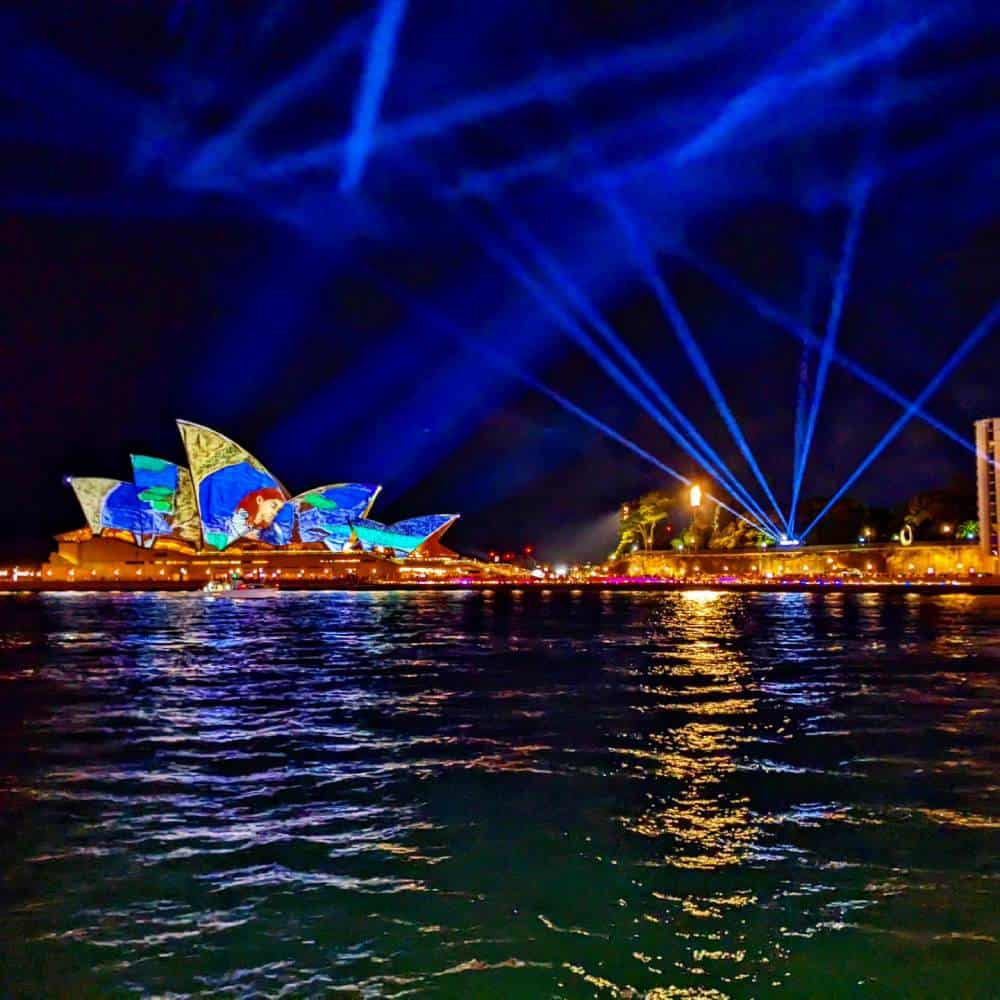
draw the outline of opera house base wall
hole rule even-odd
[[[975,543],[965,544],[919,544],[908,546],[893,544],[876,544],[845,547],[821,546],[761,551],[708,551],[698,552],[654,551],[634,553],[613,567],[623,576],[680,578],[702,576],[780,578],[828,576],[843,572],[855,576],[900,579],[932,576],[966,577],[970,574],[998,574],[997,560],[984,553]]]
[[[161,543],[147,549],[113,537],[93,536],[85,529],[57,537],[58,549],[47,562],[20,577],[21,587],[63,589],[193,590],[202,588],[210,580],[240,579],[287,587],[345,586],[443,579],[480,573],[481,564],[452,555],[412,556],[405,561],[369,552],[335,553],[320,546],[240,549],[234,546],[220,552],[212,550],[193,551],[178,545]],[[3,583],[17,583],[8,575]]]

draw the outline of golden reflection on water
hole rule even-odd
[[[751,737],[746,730],[746,720],[754,714],[757,694],[748,664],[732,643],[740,635],[734,619],[734,595],[708,591],[691,591],[668,603],[652,637],[662,648],[639,692],[655,705],[644,710],[661,712],[666,716],[662,732],[652,727],[645,746],[616,747],[626,769],[655,789],[669,783],[661,795],[653,791],[648,805],[637,815],[623,818],[627,830],[656,841],[663,853],[662,862],[679,868],[709,870],[740,863],[746,858],[760,832],[746,796],[727,791],[726,780],[736,769],[739,746]],[[683,721],[667,722],[667,716],[684,716]]]
[[[641,992],[630,986],[618,984],[602,976],[589,972],[583,966],[565,961],[561,966],[601,992],[594,995],[604,995],[625,1000],[672,1000],[728,1000],[728,995],[710,987],[689,987],[673,985],[655,987],[650,990]],[[634,955],[639,961],[644,961],[648,956]]]
[[[916,811],[930,821],[946,826],[970,829],[1000,829],[1000,818],[967,812],[961,812],[957,810],[940,808],[936,809],[924,808]]]

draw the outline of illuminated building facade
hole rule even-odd
[[[294,496],[258,459],[220,432],[186,421],[177,421],[188,460],[188,468],[155,457],[132,455],[133,483],[98,477],[66,477],[82,508],[91,539],[114,540],[142,548],[196,555],[254,551],[263,554],[277,550],[302,554],[312,551],[341,554],[370,553],[398,558],[451,554],[439,544],[441,537],[458,518],[456,514],[424,515],[387,525],[368,518],[381,486],[343,482],[317,487]],[[73,533],[73,544],[80,544],[79,533]]]
[[[975,435],[977,459],[977,502],[980,545],[985,556],[997,557],[1000,544],[998,537],[998,521],[1000,517],[1000,482],[997,469],[1000,464],[1000,418],[988,418],[975,421]]]

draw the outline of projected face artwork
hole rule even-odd
[[[278,489],[266,487],[249,493],[239,502],[231,520],[237,537],[259,538],[262,532],[272,527],[279,512],[285,503],[285,499]]]
[[[211,429],[184,421],[177,421],[187,453],[198,500],[204,541],[207,545],[221,550],[241,538],[269,541],[273,544],[282,544],[290,540],[291,532],[278,516],[288,496],[281,484],[261,463],[235,442]]]
[[[288,544],[294,540],[295,518],[295,511],[291,501],[283,500],[275,511],[271,501],[266,501],[267,505],[258,515],[251,531],[256,530],[256,535],[251,534],[244,537],[252,537],[269,544],[278,546]],[[274,513],[269,523],[263,523],[263,519],[270,515],[273,509]]]
[[[205,543],[221,550],[240,538],[260,540],[263,533],[271,529],[285,503],[285,495],[274,478],[244,461],[220,469],[205,477],[197,487]]]

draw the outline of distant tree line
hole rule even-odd
[[[939,489],[917,493],[902,503],[892,507],[868,506],[849,496],[837,501],[812,531],[808,539],[809,544],[840,545],[892,541],[908,524],[916,541],[975,540],[978,536],[975,495],[964,480]],[[661,549],[727,550],[758,547],[769,542],[766,536],[707,497],[696,507],[691,506],[687,487],[678,491],[654,490],[624,504],[621,509],[618,544],[612,558],[620,558],[634,551]],[[800,505],[799,524],[808,524],[826,505],[828,498],[814,496]]]

